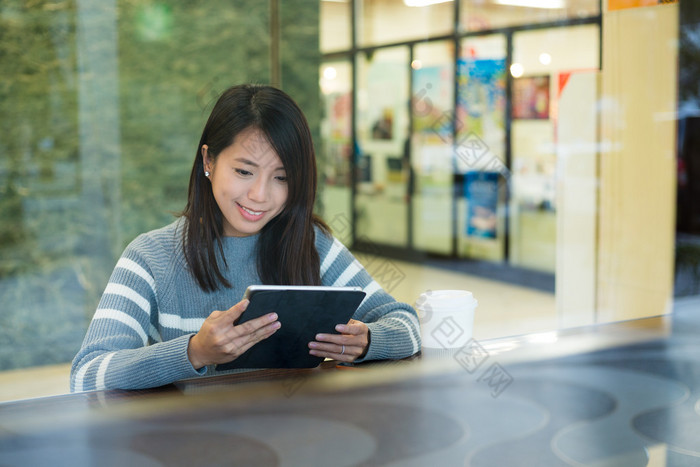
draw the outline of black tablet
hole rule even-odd
[[[281,326],[272,336],[254,345],[238,358],[228,363],[217,365],[217,370],[225,370],[237,368],[311,368],[319,365],[324,358],[310,355],[308,345],[318,333],[336,333],[335,326],[349,321],[366,295],[360,287],[292,286],[267,286],[258,285],[248,287],[244,296],[251,301],[236,324],[273,312],[277,313]]]

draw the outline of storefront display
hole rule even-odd
[[[563,8],[533,8],[501,1],[486,8],[480,3],[462,0],[457,10],[453,1],[424,7],[395,0],[363,0],[355,3],[356,49],[348,48],[345,53],[349,63],[354,63],[355,89],[347,89],[354,96],[354,145],[333,146],[325,157],[332,162],[327,168],[329,186],[344,178],[342,161],[351,160],[355,171],[347,218],[354,219],[356,238],[404,251],[408,256],[415,252],[436,253],[445,257],[484,261],[536,270],[554,275],[556,269],[557,231],[557,135],[560,74],[599,68],[600,11],[596,0],[568,0]],[[327,95],[327,112],[333,112],[327,132],[332,142],[347,127],[347,112],[340,116],[334,108],[352,99],[339,95]],[[440,37],[454,21],[457,12],[461,23],[452,37]],[[337,150],[353,149],[353,157],[345,160]]]

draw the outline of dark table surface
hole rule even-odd
[[[667,465],[671,466],[700,465],[700,310],[690,309],[668,316],[483,342],[474,341],[439,358],[427,354],[411,360],[344,367],[329,361],[313,370],[267,370],[184,381],[161,388],[136,391],[98,391],[0,404],[0,465],[125,465],[136,466],[183,465],[302,466],[436,466]]]

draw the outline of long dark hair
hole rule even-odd
[[[225,265],[222,242],[223,230],[223,215],[213,195],[211,185],[204,174],[202,146],[207,144],[207,155],[215,161],[221,151],[233,144],[235,137],[251,127],[262,132],[283,163],[287,177],[288,197],[282,212],[263,227],[257,246],[257,269],[263,284],[308,285],[320,285],[320,261],[315,245],[314,224],[328,232],[328,227],[313,214],[317,182],[315,155],[312,138],[306,119],[297,104],[284,92],[271,86],[257,85],[238,85],[230,88],[221,95],[214,107],[204,128],[197,150],[190,178],[187,204],[182,214],[186,220],[183,235],[183,251],[189,267],[203,291],[216,291],[220,286],[231,287],[221,271],[217,258],[217,248]]]

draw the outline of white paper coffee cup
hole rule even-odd
[[[422,348],[425,353],[437,354],[444,350],[450,351],[461,348],[467,344],[473,335],[474,314],[478,303],[471,292],[464,290],[430,290],[420,295],[415,304],[420,320],[421,328]]]

